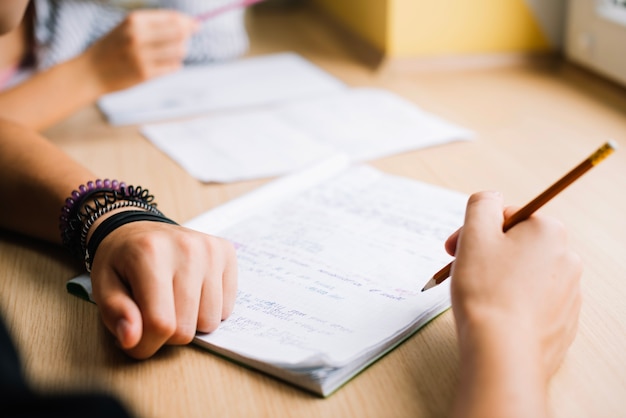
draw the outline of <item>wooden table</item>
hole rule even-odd
[[[551,387],[551,403],[556,417],[625,417],[626,409],[626,91],[570,65],[557,61],[547,65],[528,65],[477,70],[413,71],[378,71],[365,64],[346,41],[308,12],[297,11],[253,13],[249,20],[253,55],[287,50],[298,52],[350,85],[384,87],[413,101],[420,107],[477,132],[475,141],[448,144],[373,161],[373,165],[385,171],[470,193],[486,189],[502,190],[508,203],[521,206],[611,137],[623,148],[540,210],[558,217],[569,227],[571,241],[584,260],[583,292],[584,300],[578,336]],[[225,360],[193,346],[163,348],[153,359],[141,362],[130,360],[117,349],[99,320],[96,307],[66,293],[63,283],[80,272],[61,249],[1,231],[0,235],[0,306],[18,345],[29,377],[43,391],[102,390],[118,395],[140,417],[280,417],[443,417],[449,413],[459,369],[452,312],[445,313],[329,398],[320,399],[261,374]],[[45,133],[50,139],[99,174],[148,187],[165,213],[182,222],[261,185],[265,181],[250,181],[226,185],[200,184],[139,135],[136,127],[110,127],[95,108],[87,108]]]

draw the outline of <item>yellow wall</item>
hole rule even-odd
[[[441,0],[437,1],[421,0],[391,0],[390,21],[394,23],[389,26],[387,51],[390,55],[397,56],[451,53],[489,53],[519,51],[533,51],[549,49],[549,44],[542,33],[529,8],[523,0]]]
[[[388,51],[388,28],[387,19],[389,8],[388,3],[395,0],[313,0],[311,1],[332,16],[350,30],[362,38],[381,51]]]
[[[524,0],[333,0],[312,0],[312,2],[343,23],[348,28],[363,38],[386,55],[395,57],[476,53],[485,54],[504,52],[543,51],[551,50],[552,46],[542,31],[530,8]]]

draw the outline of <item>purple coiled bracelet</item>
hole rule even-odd
[[[83,261],[88,272],[90,272],[96,250],[100,242],[109,234],[119,227],[131,222],[142,221],[150,221],[177,224],[156,208],[153,195],[150,195],[148,190],[138,186],[126,185],[126,183],[107,179],[98,179],[79,186],[66,200],[61,212],[59,227],[63,244],[73,256]],[[92,235],[99,238],[93,242],[87,243],[87,235],[97,219],[112,211],[126,207],[135,209],[131,211],[122,211],[114,214],[96,228]]]

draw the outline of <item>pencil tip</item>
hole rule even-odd
[[[435,286],[436,284],[436,280],[433,278],[431,278],[426,285],[422,288],[422,292],[431,288]]]

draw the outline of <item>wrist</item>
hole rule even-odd
[[[459,398],[456,407],[457,412],[464,410],[474,411],[466,416],[525,416],[542,417],[547,415],[547,387],[539,343],[534,333],[518,329],[511,322],[489,321],[483,324],[465,327],[458,330],[461,371]]]
[[[123,182],[105,179],[87,183],[71,193],[61,211],[60,224],[61,235],[63,244],[75,257],[85,261],[85,267],[89,272],[99,242],[107,235],[98,237],[97,243],[92,245],[93,236],[101,225],[107,222],[113,222],[115,226],[107,232],[107,234],[126,223],[141,220],[147,220],[171,223],[175,223],[163,215],[156,207],[154,196],[150,195],[148,190],[138,186],[127,185]],[[121,216],[125,221],[114,220],[110,220]],[[138,212],[133,215],[125,215],[131,211]]]
[[[176,223],[160,213],[155,213],[148,210],[121,210],[114,213],[109,216],[93,228],[93,232],[90,237],[86,246],[85,255],[85,266],[87,271],[90,272],[96,255],[96,252],[101,242],[109,235],[117,229],[127,224],[142,221],[146,221],[166,223],[176,225]]]
[[[488,341],[495,337],[499,337],[504,340],[511,341],[516,341],[523,345],[529,341],[536,341],[535,328],[527,312],[521,311],[510,305],[504,306],[499,306],[496,304],[488,304],[474,303],[474,304],[463,306],[455,306],[454,311],[455,320],[459,341],[462,345],[466,341],[471,344],[479,342],[484,340]]]
[[[76,74],[80,74],[81,88],[83,91],[84,97],[88,98],[89,103],[93,102],[103,95],[112,91],[105,83],[100,75],[100,68],[96,65],[92,50],[91,48],[67,62],[72,66]]]

